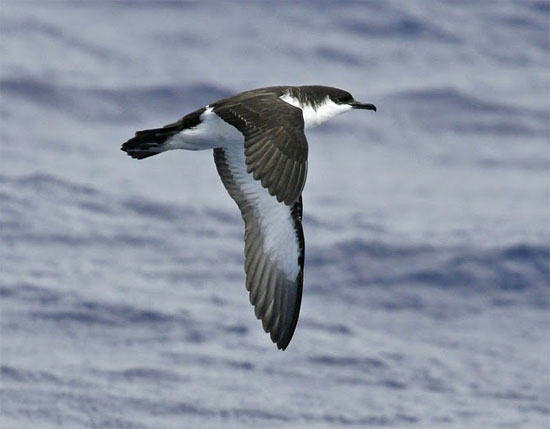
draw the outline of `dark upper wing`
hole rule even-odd
[[[240,159],[223,148],[214,149],[214,156],[217,169],[226,189],[239,206],[245,223],[245,255],[246,287],[250,293],[249,298],[251,303],[255,308],[256,317],[262,320],[264,330],[270,334],[272,340],[283,351],[288,345],[294,333],[299,315],[302,295],[304,252],[304,239],[301,222],[302,206],[301,196],[292,206],[281,205],[287,212],[287,216],[279,216],[269,220],[269,226],[259,217],[266,214],[253,194],[247,193],[250,189],[246,184],[248,174],[242,153]],[[262,227],[291,232],[295,239],[279,243],[283,248],[271,254],[264,244],[265,231]],[[289,275],[277,254],[297,255],[292,264],[295,268],[293,276]]]
[[[224,120],[238,129],[245,137],[245,150],[247,171],[276,197],[279,202],[283,201],[287,205],[292,205],[300,196],[304,187],[307,173],[308,144],[304,132],[304,122],[301,109],[295,107],[279,99],[275,94],[263,93],[256,95],[250,95],[237,99],[233,102],[225,102],[212,105],[214,112]]]

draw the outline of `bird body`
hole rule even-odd
[[[304,131],[351,109],[377,110],[373,104],[357,103],[348,92],[335,88],[320,86],[277,86],[248,91],[215,102],[185,116],[177,122],[155,129],[139,131],[121,147],[133,158],[142,159],[171,149],[203,150],[213,149],[216,166],[225,188],[238,205],[245,223],[245,260],[246,286],[257,317],[262,320],[263,327],[280,349],[286,349],[293,335],[299,315],[302,294],[304,255],[304,239],[302,227],[302,193],[307,173],[308,145]]]

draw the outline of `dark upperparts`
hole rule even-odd
[[[306,104],[315,107],[321,104],[326,100],[327,96],[336,103],[340,104],[344,103],[348,104],[354,101],[353,96],[347,91],[337,88],[318,85],[309,85],[307,86],[277,86],[265,87],[246,91],[236,95],[222,99],[211,105],[219,105],[229,101],[234,102],[238,102],[247,98],[262,94],[271,94],[279,97],[288,94],[294,98],[298,99],[302,104]]]

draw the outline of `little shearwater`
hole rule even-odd
[[[246,287],[257,318],[261,319],[265,330],[279,349],[286,349],[295,331],[301,305],[304,259],[304,237],[302,227],[302,195],[307,173],[308,145],[304,130],[318,125],[344,112],[354,109],[377,110],[374,105],[355,101],[351,94],[341,89],[322,86],[276,86],[247,91],[212,103],[183,117],[178,121],[160,128],[138,131],[135,136],[122,145],[122,150],[133,158],[142,159],[173,149],[201,150],[213,149],[216,167],[226,189],[238,206],[245,224],[245,259]]]

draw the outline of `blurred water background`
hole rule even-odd
[[[178,2],[150,1],[75,2],[0,0],[0,336],[0,424],[1,428],[364,427],[429,428],[542,428],[550,425],[550,32],[550,1]],[[306,250],[304,297],[298,329],[287,352],[277,351],[254,316],[244,287],[243,228],[239,213],[216,174],[211,152],[172,152],[139,162],[131,159],[118,149],[136,130],[160,126],[221,97],[252,88],[280,84],[323,84],[347,89],[359,100],[376,104],[378,113],[352,112],[309,132],[310,168],[304,195]]]

